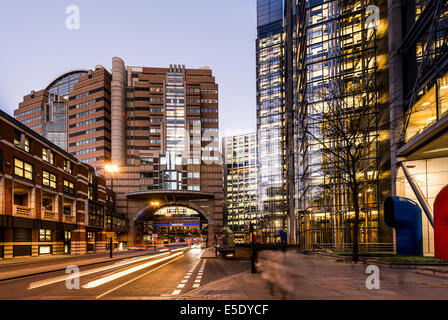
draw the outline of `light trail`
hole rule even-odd
[[[56,277],[44,280],[33,282],[28,286],[28,290],[29,290],[52,284],[70,279],[77,277],[81,277],[87,275],[112,269],[124,266],[142,261],[159,257],[169,255],[169,253],[160,254],[149,256],[138,258],[133,258],[118,262],[112,265],[102,267],[94,269],[83,271],[78,274],[70,274]]]
[[[140,278],[145,276],[177,260],[183,257],[183,255],[173,260],[171,260],[155,268],[150,270],[147,272],[120,285],[112,289],[111,289],[96,297],[96,299],[98,299],[120,288],[139,279]]]
[[[180,255],[183,255],[183,252],[179,252],[169,256],[153,261],[148,262],[138,266],[132,267],[128,269],[96,280],[90,282],[83,286],[82,287],[86,289],[93,288],[104,284],[135,272],[144,269],[148,267],[166,260],[171,259]]]

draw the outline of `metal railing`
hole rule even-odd
[[[393,253],[396,251],[396,247],[394,243],[359,243],[358,246],[359,253],[374,253],[372,252],[381,253]],[[353,243],[342,243],[338,244],[330,243],[319,243],[317,244],[313,244],[311,250],[314,251],[325,251],[331,253],[352,253]]]

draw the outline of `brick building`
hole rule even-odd
[[[60,76],[45,89],[26,95],[15,112],[16,119],[66,150],[82,162],[92,165],[98,174],[104,174],[110,183],[114,179],[114,190],[117,194],[116,205],[118,216],[126,215],[130,222],[131,231],[128,236],[129,245],[143,242],[143,236],[154,233],[154,228],[146,226],[148,220],[155,221],[154,216],[167,211],[162,207],[173,206],[183,207],[178,212],[191,212],[185,208],[193,209],[201,220],[201,229],[208,235],[209,245],[214,240],[215,232],[219,234],[223,223],[223,208],[222,169],[219,149],[218,114],[218,86],[210,68],[188,69],[180,65],[171,65],[167,68],[127,67],[122,59],[115,57],[112,61],[112,73],[99,65],[93,70],[75,70]],[[111,163],[119,167],[119,172],[114,178],[105,172],[105,165]],[[169,230],[180,224],[174,220]],[[159,203],[157,207],[147,205],[152,202]],[[125,236],[118,230],[114,233]]]
[[[2,111],[0,111],[0,258],[10,258],[20,256],[36,256],[46,254],[84,254],[89,251],[101,252],[106,249],[106,231],[105,216],[116,216],[114,206],[115,194],[107,188],[105,178],[97,175],[92,167],[79,161],[79,160]]]

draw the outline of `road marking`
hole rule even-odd
[[[137,277],[126,282],[125,283],[114,288],[109,290],[102,294],[96,297],[96,299],[98,299],[120,288],[136,280],[153,272],[175,261],[183,257],[183,255],[182,255],[177,258],[169,261],[147,272]]]
[[[192,288],[193,286],[193,288],[197,288],[201,285],[199,284],[193,284]]]
[[[195,270],[199,263],[199,261],[195,262],[197,263],[194,263],[190,270],[187,273],[184,278],[177,287],[178,289],[173,291],[171,295],[178,295],[185,286],[192,274]]]

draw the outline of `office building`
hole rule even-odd
[[[26,256],[73,254],[77,255],[89,252],[105,252],[107,239],[105,217],[116,217],[114,205],[115,195],[107,186],[104,177],[95,175],[94,168],[82,162],[2,111],[0,113],[0,258],[9,258]],[[126,240],[122,241],[121,247],[125,246]]]
[[[257,94],[257,129],[258,151],[258,193],[259,229],[263,235],[262,242],[280,242],[279,230],[286,230],[286,190],[285,151],[284,86],[284,19],[283,0],[257,0],[257,29],[256,52]]]
[[[218,240],[222,227],[222,170],[218,136],[218,88],[210,68],[188,69],[180,65],[172,65],[168,68],[128,67],[120,58],[113,58],[111,74],[99,64],[94,70],[76,70],[60,76],[45,89],[26,95],[15,112],[15,117],[23,123],[57,143],[82,162],[92,165],[98,174],[105,175],[110,186],[117,192],[116,205],[118,217],[125,216],[130,219],[131,228],[129,244],[141,243],[144,237],[156,234],[158,225],[168,223],[159,221],[159,215],[171,217],[167,230],[171,230],[171,236],[158,241],[170,241],[188,237],[190,228],[186,225],[185,214],[192,218],[194,213],[194,230],[199,225],[202,234],[208,235],[209,244]],[[105,170],[108,163],[118,167],[118,173],[112,173]],[[176,214],[172,215],[165,209],[170,205]],[[157,203],[157,206],[145,207],[147,203]],[[176,210],[176,203],[180,203],[181,210]]]
[[[99,64],[94,70],[75,70],[62,75],[49,84],[45,89],[34,91],[24,97],[23,101],[19,104],[19,108],[14,111],[15,118],[82,161],[91,165],[101,173],[105,162],[110,161],[111,157],[111,109],[110,105],[111,93],[111,74]]]
[[[254,226],[254,230],[258,229],[257,198],[258,185],[257,180],[258,176],[257,171],[257,146],[256,133],[250,133],[226,137],[223,139],[222,146],[223,150],[224,168],[224,185],[226,216],[227,225],[233,233],[235,238],[235,243],[247,243],[249,240],[249,226],[250,222]]]

